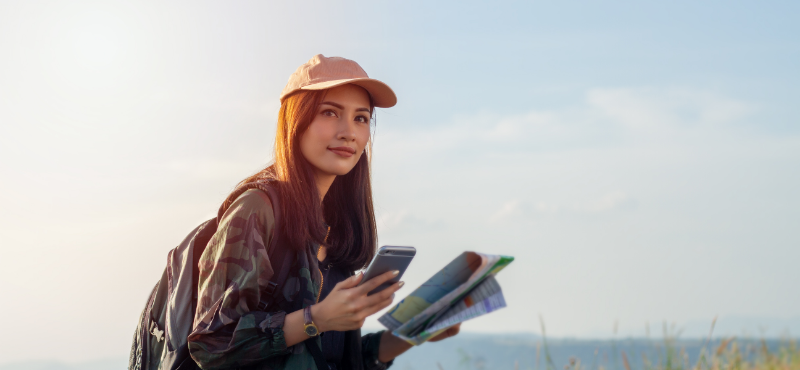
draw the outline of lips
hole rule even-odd
[[[344,157],[350,157],[356,153],[355,149],[345,146],[340,146],[342,147],[337,147],[329,148],[327,149],[338,155]]]

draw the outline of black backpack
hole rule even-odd
[[[193,370],[199,368],[190,355],[186,339],[192,330],[198,295],[198,265],[199,259],[217,229],[218,221],[216,217],[199,224],[177,247],[169,251],[167,265],[160,279],[152,291],[139,319],[139,323],[134,335],[128,365],[128,370]],[[264,289],[258,309],[264,311],[276,301],[282,294],[274,294],[287,278],[289,271],[285,266],[291,266],[296,255],[291,248],[279,247],[283,243],[277,235],[281,224],[279,208],[280,198],[273,187],[264,182],[256,182],[239,187],[228,199],[232,201],[246,190],[259,189],[268,195],[272,203],[275,217],[273,237],[266,249],[274,271],[273,279]],[[305,342],[316,363],[318,369],[329,369],[320,349],[312,338]]]

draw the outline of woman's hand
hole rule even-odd
[[[461,323],[459,323],[449,328],[443,332],[432,338],[427,341],[431,342],[436,342],[457,335],[459,332]]]
[[[358,329],[362,327],[367,317],[387,307],[392,303],[395,292],[402,287],[403,282],[398,282],[379,292],[369,296],[366,294],[380,285],[396,276],[399,271],[390,271],[374,278],[358,286],[363,278],[363,273],[351,277],[337,284],[323,301],[311,307],[311,313],[313,321],[321,332],[330,331],[344,331]]]

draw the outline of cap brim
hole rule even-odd
[[[365,89],[370,95],[372,97],[373,103],[376,107],[387,108],[394,106],[397,102],[397,97],[391,88],[386,84],[378,80],[367,78],[355,78],[353,79],[347,79],[328,81],[309,85],[299,88],[302,90],[323,90],[347,84],[351,84],[359,86]]]

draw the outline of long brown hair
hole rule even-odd
[[[309,91],[301,90],[283,100],[278,116],[277,129],[274,150],[274,164],[238,183],[237,188],[251,182],[269,179],[277,186],[281,197],[281,213],[284,232],[293,248],[301,249],[313,242],[327,246],[327,261],[353,271],[364,267],[374,257],[377,241],[377,233],[371,188],[370,161],[372,139],[353,169],[345,175],[336,177],[320,206],[320,202],[312,165],[303,156],[300,149],[300,139],[316,115],[318,108],[325,96],[326,90]],[[229,199],[224,204],[220,214],[225,211],[234,199]],[[370,97],[370,111],[374,112],[374,105]],[[325,223],[331,227],[329,233]]]

